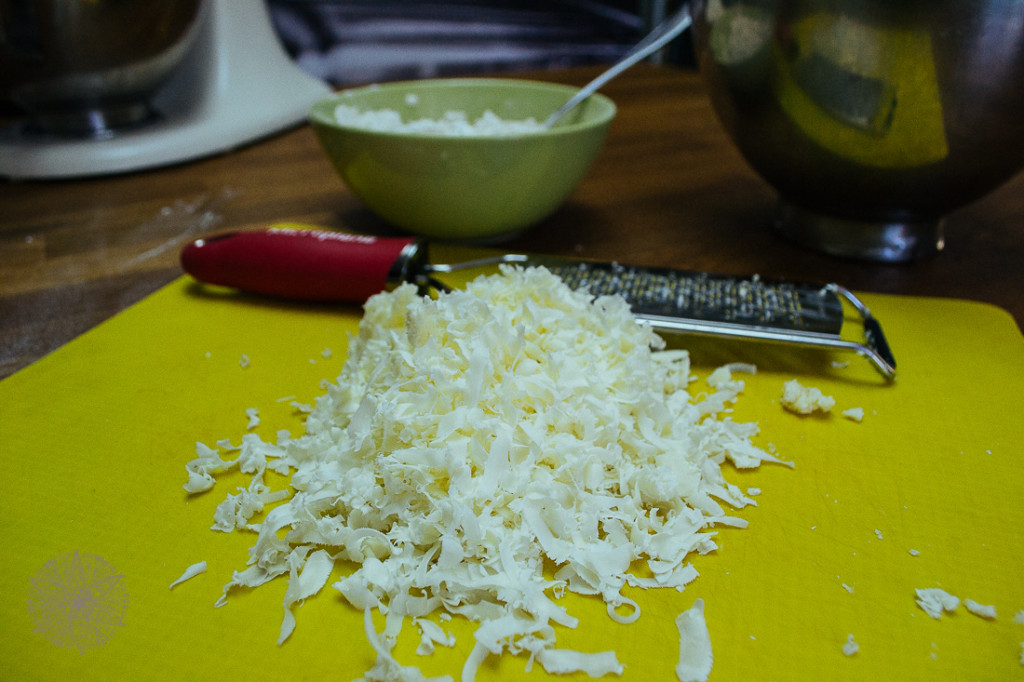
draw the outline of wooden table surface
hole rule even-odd
[[[600,158],[568,203],[549,219],[502,246],[507,249],[738,274],[758,274],[810,281],[834,281],[861,291],[974,299],[1005,307],[1021,326],[1024,319],[1024,173],[982,200],[947,216],[947,249],[933,258],[902,265],[869,264],[827,257],[788,242],[770,228],[776,198],[773,190],[746,165],[718,125],[697,74],[672,67],[642,64],[603,88],[620,109]],[[227,154],[171,168],[115,176],[65,181],[0,181],[0,377],[10,375],[179,276],[178,252],[185,243],[201,235],[224,230],[260,228],[280,221],[297,221],[350,230],[380,233],[388,231],[343,185],[321,153],[310,128],[303,126]],[[596,75],[598,69],[584,68],[522,75],[580,85]],[[945,334],[964,334],[971,330],[948,329]]]

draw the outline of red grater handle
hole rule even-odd
[[[180,257],[182,268],[200,282],[230,287],[252,293],[282,298],[312,301],[361,303],[374,294],[386,290],[393,267],[406,250],[414,248],[417,242],[411,238],[386,238],[301,228],[277,228],[268,230],[232,232],[196,240],[185,246]]]

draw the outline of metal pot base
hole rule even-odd
[[[26,122],[26,131],[30,134],[46,135],[71,138],[106,138],[125,130],[135,128],[158,121],[159,117],[146,102],[133,102],[115,106],[98,106],[56,111],[34,112]]]
[[[794,242],[812,249],[836,256],[866,261],[889,263],[909,262],[935,255],[944,248],[943,222],[942,218],[899,221],[867,221],[838,217],[819,213],[782,201],[778,209],[774,225],[779,232]]]

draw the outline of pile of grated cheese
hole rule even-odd
[[[253,478],[247,488],[229,496],[216,510],[214,529],[257,532],[246,569],[234,574],[218,604],[237,586],[256,587],[282,575],[288,580],[279,644],[294,631],[296,605],[321,591],[335,570],[343,576],[332,585],[364,616],[366,634],[378,657],[367,679],[423,679],[414,665],[394,659],[393,648],[404,623],[415,622],[422,634],[421,654],[453,642],[441,624],[454,615],[479,623],[461,679],[471,679],[488,655],[520,654],[555,674],[579,670],[595,677],[624,670],[614,652],[578,652],[556,647],[554,624],[574,628],[579,624],[560,599],[567,591],[602,599],[612,620],[631,623],[641,616],[639,606],[622,592],[625,586],[682,588],[698,576],[687,558],[716,549],[713,526],[746,526],[722,507],[723,501],[736,508],[756,504],[722,476],[726,459],[743,468],[781,461],[751,444],[757,425],[733,422],[727,412],[744,387],[725,366],[708,377],[709,393],[691,397],[687,352],[669,349],[647,325],[637,324],[621,297],[594,297],[570,289],[544,268],[507,268],[435,298],[420,296],[411,284],[371,298],[341,374],[307,417],[305,434],[294,438],[283,431],[272,444],[249,432],[231,453],[198,444],[185,489],[194,494],[213,487],[214,475],[236,467]],[[291,491],[270,489],[263,476],[268,469],[290,477]],[[689,666],[711,668],[708,645]],[[385,613],[384,632],[375,632],[371,611]]]

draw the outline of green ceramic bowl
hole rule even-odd
[[[462,111],[471,122],[489,110],[506,122],[533,118],[541,122],[578,90],[571,86],[511,79],[449,79],[388,83],[344,91],[316,103],[310,113],[311,124],[325,152],[346,184],[368,207],[386,221],[410,233],[441,240],[495,241],[512,236],[557,210],[588,171],[601,148],[616,109],[611,100],[597,93],[548,130],[507,135],[455,136],[417,132],[377,131],[339,123],[334,111],[342,104],[364,111],[394,110],[407,122],[422,119],[438,120],[453,111]]]

